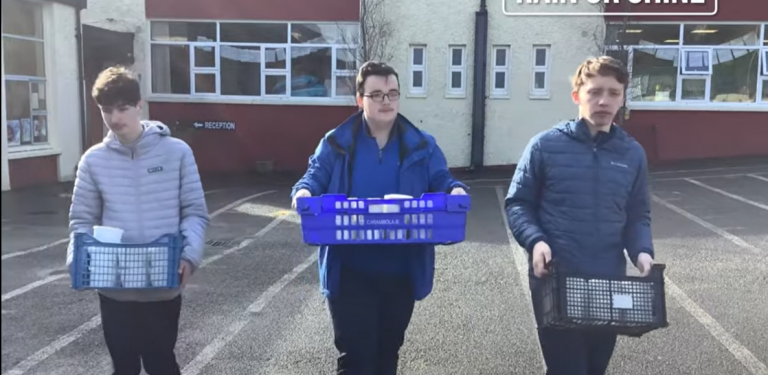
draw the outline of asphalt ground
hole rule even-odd
[[[666,290],[669,327],[638,338],[621,338],[608,373],[618,375],[768,375],[768,330],[765,317],[768,310],[768,161],[714,168],[701,167],[680,173],[668,170],[652,173],[653,231],[658,263],[666,263]],[[273,374],[277,375],[332,374],[335,359],[329,315],[319,292],[315,248],[301,243],[299,218],[289,210],[288,185],[254,183],[214,189],[207,196],[210,211],[215,215],[207,232],[211,244],[206,250],[206,262],[185,290],[177,355],[186,375]],[[400,374],[427,375],[544,374],[529,301],[524,254],[509,238],[499,201],[506,193],[509,181],[502,178],[474,180],[466,242],[438,249],[434,292],[417,306],[403,349]],[[3,210],[2,239],[2,375],[110,374],[110,360],[103,341],[95,292],[72,292],[64,267],[66,243],[45,246],[66,237],[67,196],[48,198],[45,207],[20,213]]]

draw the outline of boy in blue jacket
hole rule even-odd
[[[537,297],[542,286],[541,278],[546,276],[546,264],[553,258],[571,270],[601,275],[623,275],[626,271],[625,250],[642,275],[648,275],[652,267],[654,252],[652,242],[646,154],[640,144],[612,122],[622,104],[629,78],[627,70],[618,60],[608,57],[588,59],[580,65],[574,77],[572,97],[579,109],[579,119],[563,123],[534,137],[527,146],[514,174],[506,200],[508,223],[517,242],[528,252],[530,261],[529,278],[537,324],[541,325],[541,308]],[[548,375],[603,375],[608,367],[617,339],[616,335],[539,329],[539,337]]]
[[[464,195],[466,186],[453,178],[448,169],[445,157],[432,136],[419,129],[399,113],[399,76],[393,68],[382,63],[368,62],[360,68],[356,83],[357,101],[360,111],[326,134],[309,160],[308,170],[293,188],[292,195],[295,208],[296,198],[326,194],[345,194],[350,197],[367,198],[381,198],[388,194],[401,194],[418,197],[427,192],[442,192]],[[321,289],[328,302],[334,330],[334,343],[340,354],[337,360],[337,373],[348,375],[396,375],[400,351],[416,300],[423,300],[432,290],[434,267],[434,245],[351,245],[346,246],[320,246],[318,257]]]

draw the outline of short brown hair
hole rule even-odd
[[[136,74],[131,71],[127,68],[122,66],[115,66],[107,69],[100,73],[93,86],[92,91],[92,96],[99,106],[108,106],[112,107],[123,106],[137,106],[141,100],[141,95],[140,84]]]
[[[385,63],[373,61],[368,61],[361,66],[358,72],[357,78],[356,80],[357,94],[361,96],[365,94],[364,89],[364,85],[367,78],[371,76],[375,76],[388,77],[393,74],[396,78],[399,86],[399,76],[395,69]]]
[[[612,77],[622,84],[626,90],[629,79],[629,74],[627,69],[623,63],[619,60],[609,56],[600,56],[602,57],[591,58],[583,62],[577,69],[576,73],[573,78],[572,84],[574,90],[578,90],[584,85],[585,81],[599,75],[599,76]]]

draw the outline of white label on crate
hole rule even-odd
[[[418,203],[417,201],[413,201],[412,200],[411,205],[413,208],[417,208],[418,207]]]
[[[406,208],[410,208],[410,201],[405,201],[404,203],[404,207]]]
[[[424,208],[426,204],[425,201],[419,201],[419,206],[420,208]]]
[[[420,219],[419,224],[424,225],[426,221],[425,218],[425,214],[420,214]]]
[[[349,207],[349,203],[348,201],[344,201],[343,203],[343,207],[344,209],[348,209]]]
[[[339,201],[335,202],[335,207],[336,209],[340,209],[341,207],[341,202],[337,202]]]
[[[618,309],[633,309],[633,298],[631,295],[617,294],[613,294],[613,308]]]
[[[344,226],[348,226],[349,224],[349,216],[345,215],[343,218],[343,224]]]
[[[367,230],[367,240],[372,240],[373,238],[373,231],[371,230]]]
[[[359,201],[361,202],[358,202],[358,205],[360,209],[364,209],[365,207],[365,203],[363,201]]]
[[[335,220],[336,218],[336,225],[339,226],[342,224],[342,219],[341,215],[336,215]]]
[[[348,240],[349,238],[349,232],[348,230],[344,230],[344,240]]]
[[[433,214],[429,213],[428,215],[427,213],[427,223],[431,225],[432,223],[433,225]]]
[[[356,209],[357,207],[357,202],[353,201],[352,203],[351,201],[351,207],[352,209]]]
[[[369,205],[368,210],[369,213],[399,213],[400,211],[400,206],[396,204],[376,204],[372,205]]]
[[[399,225],[399,220],[397,219],[377,219],[379,220],[373,219],[375,220],[369,220],[365,223],[368,225]]]
[[[427,201],[427,206],[428,208],[432,208],[433,206],[433,202],[434,201],[431,200]]]
[[[341,240],[342,238],[342,232],[341,230],[337,230],[336,233],[336,238],[337,240]]]
[[[374,238],[375,240],[379,240],[380,238],[380,232],[379,230],[375,230],[374,233]]]
[[[357,215],[352,215],[351,218],[351,222],[353,226],[357,225]]]

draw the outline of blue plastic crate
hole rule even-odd
[[[142,244],[116,244],[100,242],[90,235],[85,233],[76,233],[74,237],[73,259],[70,267],[71,285],[74,290],[93,289],[108,290],[178,288],[180,283],[179,268],[183,241],[179,235],[165,235],[150,243]]]
[[[470,195],[450,195],[443,193],[426,193],[419,198],[371,199],[362,199],[348,198],[344,195],[329,194],[316,197],[297,198],[297,211],[300,215],[304,242],[311,245],[370,244],[449,244],[464,241],[467,215],[471,205]]]

